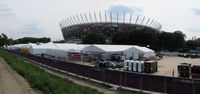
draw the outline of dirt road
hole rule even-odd
[[[0,94],[39,94],[37,93],[31,88],[30,87],[26,80],[15,72],[15,71],[12,70],[9,65],[6,64],[4,60],[0,57]]]

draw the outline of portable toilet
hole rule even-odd
[[[137,72],[137,65],[138,67],[137,61],[134,61],[133,64],[133,71],[136,72]]]
[[[128,63],[128,70],[131,71],[132,71],[132,62],[130,60]]]
[[[139,61],[138,64],[138,72],[143,72],[144,70],[144,61]]]
[[[129,63],[127,63],[131,61],[129,60],[124,60],[124,66],[125,70],[128,70],[128,67]]]

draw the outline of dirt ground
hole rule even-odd
[[[158,72],[154,73],[156,75],[171,76],[172,76],[173,71],[174,69],[174,75],[175,77],[178,76],[177,64],[178,65],[181,63],[191,63],[193,65],[200,65],[200,58],[193,59],[189,58],[185,58],[176,56],[164,56],[163,59],[162,58],[159,62],[158,60]]]
[[[39,94],[39,93],[35,91],[31,88],[30,87],[26,80],[22,77],[19,75],[9,67],[1,57],[0,59],[0,94]]]

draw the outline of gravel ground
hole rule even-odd
[[[179,75],[178,74],[177,65],[181,63],[191,63],[193,65],[200,65],[200,58],[193,59],[189,58],[185,58],[176,56],[164,56],[163,59],[162,58],[159,62],[158,60],[158,72],[154,73],[156,75],[171,76],[172,76],[173,71],[174,69],[174,75],[175,77]]]

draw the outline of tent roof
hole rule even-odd
[[[38,45],[32,45],[31,47],[35,49],[49,49],[56,48],[56,46],[51,42],[47,43],[43,43]]]
[[[37,45],[33,43],[29,43],[27,44],[16,44],[9,47],[13,47],[22,48],[24,47],[28,48],[32,46],[33,46]]]
[[[48,43],[42,43],[38,45],[36,44],[31,43],[27,44],[19,44],[13,45],[13,47],[22,48],[22,47],[26,47],[30,48],[31,47],[35,49],[48,49],[63,50],[73,52],[87,51],[100,52],[121,52],[131,48],[134,48],[139,50],[143,52],[154,52],[154,51],[150,49],[145,47],[141,47],[136,45],[101,45],[97,44],[91,45],[75,44],[71,43],[54,43],[50,42]]]
[[[134,48],[144,52],[154,52],[154,51],[150,49],[145,47],[141,47],[136,45],[92,45],[88,46],[90,48],[84,48],[83,51],[87,51],[89,49],[91,51],[95,51],[96,50],[98,52],[119,52],[124,51],[131,48]]]
[[[16,44],[11,47],[19,47],[20,48],[26,46],[28,44]]]
[[[146,47],[135,46],[135,48],[136,48],[144,52],[154,52],[154,51]]]
[[[68,43],[63,43],[65,44],[61,43],[63,44],[59,43],[55,43],[57,44],[53,44],[58,48],[55,49],[60,50],[64,50],[72,52],[79,52],[84,48],[89,45],[76,44]]]
[[[131,46],[117,45],[92,45],[95,46],[101,49],[106,52],[115,52],[127,50],[127,49],[131,48]]]

